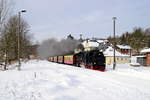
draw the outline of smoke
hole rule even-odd
[[[77,47],[80,43],[79,41],[70,39],[63,39],[60,41],[57,40],[53,38],[51,39],[49,39],[42,42],[42,43],[38,48],[38,55],[42,58],[47,58],[49,56],[55,56],[69,54],[73,53],[75,48],[77,48]]]

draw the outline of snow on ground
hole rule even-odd
[[[142,67],[132,67],[127,64],[121,65],[117,65],[116,71],[112,70],[112,66],[107,66],[107,70],[108,71],[104,72],[95,71],[87,69],[74,67],[72,66],[53,63],[46,61],[39,61],[33,60],[26,63],[23,63],[21,67],[22,71],[18,71],[14,69],[9,70],[0,72],[0,100],[150,100],[150,68]]]

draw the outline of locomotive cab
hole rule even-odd
[[[98,50],[94,50],[86,52],[84,58],[85,56],[84,63],[85,63],[87,68],[90,68],[96,70],[104,71],[105,69],[105,58],[103,54],[103,53]]]
[[[92,61],[94,69],[97,70],[105,70],[105,58],[102,52],[96,51],[94,52],[92,58],[93,56],[93,61]]]

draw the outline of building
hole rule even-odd
[[[99,44],[103,43],[105,45],[106,44],[107,48],[105,48],[103,52],[105,57],[106,57],[106,65],[112,65],[114,62],[114,50],[110,45],[109,47],[106,43],[109,42],[105,40],[104,42],[104,40],[100,40],[95,42],[90,40],[87,40],[82,43],[84,47],[85,51],[89,51],[95,49],[97,49],[95,48],[102,50],[98,47],[100,46],[101,48],[101,45]],[[116,50],[116,64],[121,64],[130,63],[130,55],[124,54],[121,53]]]
[[[90,40],[88,39],[84,41],[83,40],[82,44],[84,47],[85,51],[89,51],[94,49],[98,49],[102,51],[104,51],[109,45],[109,44],[108,40],[104,39],[92,39]]]
[[[84,46],[84,50],[87,51],[94,50],[92,49],[98,48],[99,44],[99,43],[93,41],[86,39],[88,40],[83,41],[82,44]]]
[[[131,50],[132,50],[130,46],[128,45],[116,45],[116,50],[123,54],[126,54],[131,55]]]
[[[112,47],[108,47],[104,52],[104,56],[106,57],[106,65],[112,65],[114,62],[114,49]],[[116,59],[116,64],[121,64],[130,63],[130,55],[122,54],[116,50],[115,53],[116,58],[115,56]]]
[[[145,56],[145,60],[146,58],[145,62],[146,64],[145,65],[150,67],[150,48],[145,49],[141,50],[141,52],[140,53]]]
[[[134,66],[138,66],[143,65],[141,66],[146,66],[146,56],[144,55],[135,55],[131,57],[131,65]]]
[[[38,45],[33,45],[29,47],[29,59],[34,59],[39,58],[37,52],[37,48],[40,46]]]

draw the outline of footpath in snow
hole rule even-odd
[[[92,70],[65,65],[54,63],[53,63],[46,61],[38,61],[34,60],[26,63],[22,63],[21,70],[22,71],[18,71],[15,69],[13,69],[5,71],[0,71],[0,100],[150,100],[150,68],[142,67],[132,67],[126,64],[127,65],[117,65],[116,71],[112,70],[111,66],[107,66],[107,71],[105,72],[101,72]]]

